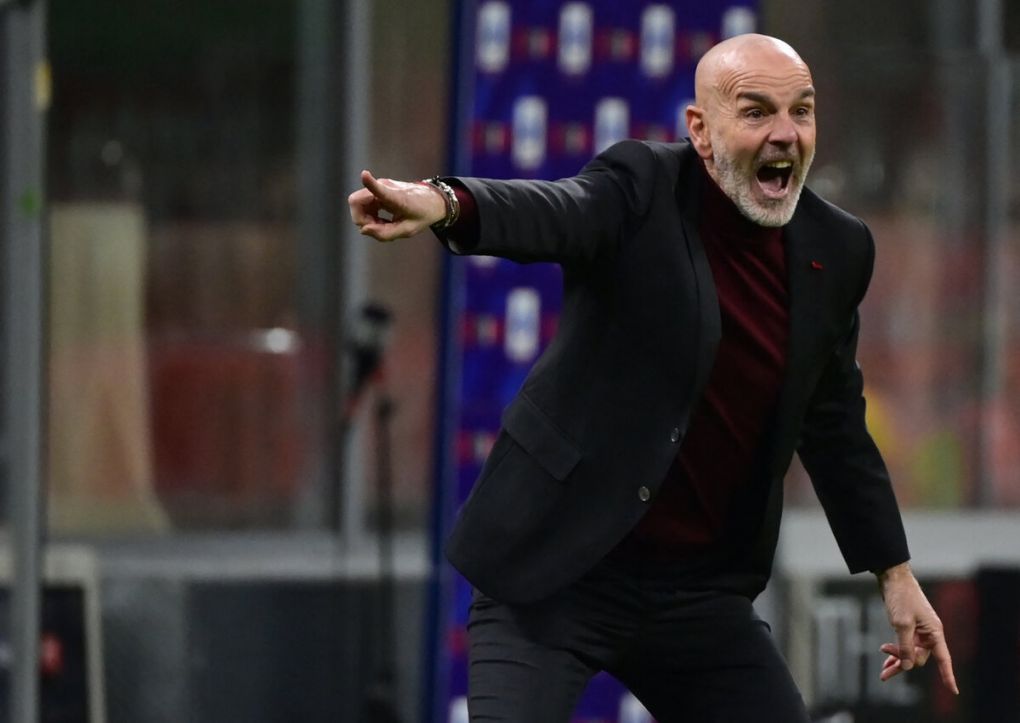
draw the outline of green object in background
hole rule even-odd
[[[943,430],[930,435],[918,446],[910,465],[919,504],[926,507],[951,508],[959,507],[963,501],[963,493],[961,486],[964,479],[962,443],[960,439],[950,431]]]
[[[42,206],[42,193],[37,189],[26,189],[19,198],[18,206],[25,217],[32,219],[38,218],[41,212]]]

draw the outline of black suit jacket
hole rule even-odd
[[[625,141],[602,153],[573,178],[552,182],[459,179],[476,199],[481,229],[474,244],[457,252],[500,256],[521,262],[554,261],[563,267],[564,299],[558,333],[502,416],[502,429],[447,542],[446,555],[470,582],[488,595],[507,602],[530,602],[546,597],[590,570],[631,530],[649,506],[643,486],[655,496],[683,440],[691,414],[707,380],[720,335],[720,316],[714,284],[698,231],[698,207],[703,179],[702,163],[688,143],[666,144]],[[787,370],[774,421],[769,427],[759,470],[746,493],[740,527],[733,529],[700,583],[756,595],[768,580],[776,546],[782,503],[782,480],[796,449],[808,471],[850,570],[882,569],[909,559],[904,532],[886,469],[865,427],[861,374],[855,360],[859,305],[870,279],[875,249],[866,225],[805,189],[785,234],[790,300],[790,335]]]

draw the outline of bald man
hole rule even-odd
[[[941,624],[911,572],[903,526],[884,463],[865,427],[862,373],[855,362],[860,304],[872,274],[874,244],[866,225],[803,187],[815,150],[815,93],[809,68],[790,46],[775,38],[747,34],[722,42],[704,55],[696,70],[696,103],[685,111],[690,140],[672,144],[625,141],[603,152],[574,177],[554,182],[449,178],[409,184],[361,174],[364,188],[349,196],[352,218],[365,234],[383,242],[430,228],[455,253],[494,255],[522,262],[555,261],[564,267],[564,304],[558,334],[503,414],[500,434],[447,543],[447,556],[476,588],[470,614],[469,709],[472,721],[566,722],[588,680],[598,671],[610,671],[636,695],[659,722],[808,721],[806,708],[766,626],[751,607],[770,575],[782,506],[782,480],[795,451],[808,471],[850,572],[874,572],[898,640],[880,646],[888,657],[879,675],[884,680],[935,658],[943,683],[958,692]]]

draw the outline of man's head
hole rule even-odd
[[[695,75],[696,105],[687,107],[686,119],[693,146],[704,161],[709,174],[746,217],[763,226],[781,226],[788,223],[794,212],[814,154],[815,144],[814,90],[809,69],[793,48],[784,42],[764,35],[750,34],[730,38],[711,48],[700,60]]]

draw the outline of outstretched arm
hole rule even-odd
[[[501,257],[521,262],[548,261],[564,263],[593,261],[597,257],[615,252],[628,231],[638,228],[640,218],[647,214],[654,192],[666,182],[672,183],[649,145],[636,141],[624,141],[609,148],[586,165],[576,176],[550,181],[531,179],[500,180],[463,177],[448,180],[459,205],[465,196],[471,199],[470,223],[464,224],[465,218],[439,229],[437,235],[452,251]],[[378,179],[366,171],[361,174],[364,187],[348,197],[352,219],[363,234],[384,242],[413,235],[447,218],[447,198],[435,185]],[[457,218],[456,204],[450,203],[451,221]]]
[[[931,656],[936,660],[942,682],[955,694],[959,693],[942,624],[920,587],[910,568],[909,563],[902,563],[876,574],[890,623],[896,632],[898,643],[884,643],[879,649],[888,655],[880,675],[882,681],[890,679],[901,672],[925,665]]]
[[[348,201],[352,220],[362,234],[386,242],[415,235],[445,218],[446,205],[441,192],[429,184],[404,182],[387,179],[377,179],[365,169],[361,174],[361,180],[364,187],[350,194]]]

